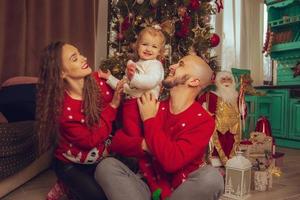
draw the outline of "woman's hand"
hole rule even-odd
[[[154,95],[150,92],[146,92],[137,100],[139,108],[141,119],[144,121],[150,118],[152,118],[156,116],[159,107],[159,103],[156,99]]]
[[[106,79],[104,80],[108,80],[108,79],[111,74],[110,70],[107,70],[107,72],[105,72],[100,69],[99,69],[98,73],[98,77],[101,78]]]
[[[118,108],[120,104],[121,101],[124,88],[125,81],[123,80],[122,80],[118,82],[116,89],[114,93],[113,99],[112,100],[110,104],[113,108]]]

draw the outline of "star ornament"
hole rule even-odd
[[[202,33],[205,32],[205,28],[202,28],[198,25],[200,24],[196,25],[197,26],[193,28],[192,31],[193,32],[194,32],[195,37],[198,37],[204,34]]]

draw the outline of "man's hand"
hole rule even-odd
[[[156,116],[158,110],[159,104],[159,103],[156,99],[152,93],[148,92],[146,92],[137,100],[139,108],[141,119],[144,121],[150,118],[152,118]]]
[[[130,81],[131,81],[136,71],[136,67],[137,68],[135,63],[133,61],[129,60],[127,63],[126,70],[127,76]]]
[[[104,80],[108,80],[108,79],[111,74],[111,73],[108,69],[107,72],[105,72],[100,69],[99,69],[98,73],[98,77],[101,78],[106,79]]]

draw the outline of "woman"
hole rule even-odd
[[[94,180],[94,171],[97,164],[103,156],[110,133],[112,129],[112,123],[116,115],[116,109],[120,103],[120,96],[122,89],[122,83],[119,84],[114,94],[112,92],[102,79],[97,76],[97,73],[93,73],[87,62],[87,59],[80,53],[76,47],[62,42],[55,42],[46,47],[43,52],[41,62],[37,96],[37,118],[39,122],[38,130],[40,142],[40,150],[43,151],[51,144],[52,139],[56,138],[56,145],[54,153],[54,169],[58,177],[70,190],[73,195],[78,199],[106,199],[105,195],[100,187]]]

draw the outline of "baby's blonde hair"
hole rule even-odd
[[[164,56],[165,46],[166,40],[164,35],[162,31],[153,27],[147,27],[143,29],[142,29],[138,35],[136,42],[136,52],[138,49],[138,47],[142,37],[147,33],[154,37],[159,37],[161,39],[161,43],[160,56],[162,57]]]

